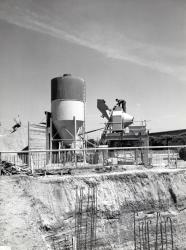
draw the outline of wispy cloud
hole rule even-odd
[[[29,29],[50,35],[57,38],[66,40],[73,43],[93,49],[101,53],[110,58],[126,61],[164,73],[171,75],[182,81],[186,81],[186,49],[185,51],[177,49],[169,49],[165,47],[161,47],[147,43],[143,43],[128,37],[123,33],[116,30],[104,30],[104,27],[99,26],[99,24],[87,25],[85,29],[74,30],[73,28],[69,29],[63,25],[63,18],[50,16],[46,9],[37,11],[37,4],[34,9],[24,4],[24,1],[20,0],[8,0],[0,3],[0,18],[10,23]]]

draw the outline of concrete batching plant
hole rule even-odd
[[[51,80],[51,113],[47,112],[47,149],[78,148],[83,148],[83,143],[85,139],[84,135],[89,132],[85,132],[85,94],[85,82],[83,79],[75,77],[69,74],[65,74],[61,77],[56,77]],[[133,125],[134,117],[126,112],[126,104],[125,100],[121,100],[116,99],[117,104],[110,110],[103,99],[97,99],[97,106],[102,114],[107,120],[105,127],[100,140],[100,144],[106,144],[110,147],[133,146],[148,146],[148,132],[145,125],[139,126]]]
[[[129,114],[126,113],[126,104],[125,100],[120,100],[116,99],[117,103],[113,108],[114,109],[109,109],[105,102],[106,101],[102,99],[98,99],[97,102],[97,107],[100,111],[102,113],[102,117],[107,119],[107,124],[106,122],[105,127],[100,140],[100,144],[106,144],[110,147],[133,146],[148,146],[149,141],[148,136],[148,132],[146,129],[146,125],[134,126],[133,123],[134,117]]]

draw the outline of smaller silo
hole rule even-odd
[[[78,132],[79,128],[83,126],[84,122],[84,118],[85,88],[85,82],[83,79],[75,77],[69,74],[66,74],[61,77],[57,77],[51,80],[51,105],[52,121],[60,137],[65,145],[71,145],[75,138],[75,134]],[[74,132],[76,127],[76,133]],[[76,125],[75,123],[76,120]]]

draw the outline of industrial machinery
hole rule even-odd
[[[49,138],[48,143],[50,149],[59,148],[72,147],[72,145],[75,141],[76,145],[80,140],[78,136],[78,131],[84,127],[85,117],[85,81],[80,78],[74,77],[70,74],[65,74],[61,77],[57,77],[51,80],[51,113],[47,112],[47,123]]]
[[[107,119],[104,130],[101,136],[100,143],[101,144],[106,144],[110,147],[122,147],[127,146],[125,147],[136,146],[148,146],[149,141],[148,138],[148,132],[146,128],[146,124],[138,125],[139,126],[132,125],[134,120],[134,117],[129,114],[126,113],[126,104],[125,100],[120,100],[116,99],[117,104],[111,109],[106,105],[105,100],[101,99],[97,99],[97,107],[100,111],[102,113],[102,117]]]

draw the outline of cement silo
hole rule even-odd
[[[85,94],[85,82],[83,79],[75,77],[69,74],[66,74],[61,77],[58,77],[51,80],[51,104],[52,122],[55,127],[60,138],[65,145],[70,146],[75,139],[75,136],[79,129],[83,126],[84,122]]]

